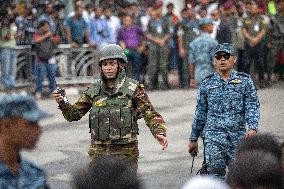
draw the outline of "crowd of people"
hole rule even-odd
[[[173,3],[163,5],[163,1],[146,1],[132,2],[122,1],[118,3],[105,0],[94,4],[81,0],[75,0],[74,5],[74,11],[68,13],[64,12],[64,5],[57,1],[51,1],[39,6],[38,1],[32,1],[28,4],[21,1],[15,5],[8,6],[6,10],[7,14],[2,23],[0,43],[1,51],[1,72],[2,84],[5,89],[13,88],[15,84],[16,73],[14,46],[19,45],[32,45],[37,57],[32,60],[34,74],[37,76],[36,93],[42,93],[42,82],[47,71],[50,84],[50,93],[54,88],[54,72],[57,68],[56,63],[51,54],[43,52],[54,48],[57,43],[70,44],[71,49],[88,43],[89,48],[99,49],[107,44],[119,44],[124,50],[129,60],[127,68],[128,75],[147,85],[149,89],[168,89],[176,86],[183,88],[196,87],[204,77],[214,71],[212,63],[212,53],[208,52],[217,44],[226,42],[234,44],[238,57],[237,70],[250,74],[252,72],[258,80],[259,88],[270,86],[272,81],[283,79],[284,65],[283,51],[284,37],[283,23],[284,3],[280,1],[272,1],[267,4],[263,1],[254,1],[248,0],[240,1],[230,0],[226,1],[208,0],[195,1],[187,0],[181,12],[179,18],[175,13],[175,7]],[[178,84],[169,80],[169,75],[178,75]],[[46,43],[46,38],[51,48],[43,48],[42,42]],[[46,31],[42,31],[41,27],[46,21],[47,25]],[[159,85],[160,75],[163,82]],[[164,15],[163,6],[167,9]],[[207,47],[203,48],[204,43]]]

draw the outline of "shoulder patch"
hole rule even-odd
[[[128,96],[132,96],[136,90],[137,86],[138,88],[139,82],[133,79],[126,77],[126,79],[123,85],[123,86],[118,90],[124,94],[127,94]]]
[[[133,91],[135,91],[137,86],[135,83],[129,82],[128,90],[129,89]]]
[[[126,76],[126,81],[130,83],[132,83],[136,85],[139,85],[139,82],[137,80],[127,77]]]
[[[202,82],[209,78],[210,78],[216,74],[211,74],[207,76],[202,80]]]
[[[246,76],[246,77],[250,77],[250,75],[243,72],[238,72],[237,75]]]

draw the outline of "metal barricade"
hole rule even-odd
[[[98,70],[99,67],[97,63],[98,59],[98,50],[90,48],[86,45],[77,48],[73,48],[68,44],[60,44],[54,51],[54,56],[57,62],[58,66],[58,70],[56,79],[59,85],[60,84],[85,83],[89,83],[99,74]],[[34,65],[32,65],[32,50],[30,45],[26,45],[24,46],[18,46],[14,49],[16,49],[17,61],[17,68],[16,87],[30,87],[35,85],[35,77],[32,73],[33,66],[36,66],[36,60]]]

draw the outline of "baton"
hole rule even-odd
[[[192,175],[194,163],[194,160],[197,154],[197,152],[195,150],[192,156],[193,157],[192,162],[190,173],[190,177]]]

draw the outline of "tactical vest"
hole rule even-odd
[[[133,133],[138,134],[138,130],[137,119],[133,114],[133,109],[132,100],[133,96],[138,84],[138,82],[129,78],[124,77],[118,87],[118,91],[113,94],[106,93],[102,86],[102,80],[96,81],[86,92],[86,94],[93,98],[92,108],[90,112],[89,123],[92,135],[92,139],[97,141],[101,141],[123,139],[131,138]]]

